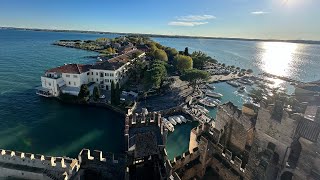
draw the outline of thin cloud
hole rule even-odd
[[[190,15],[186,16],[182,16],[175,18],[179,21],[193,21],[191,22],[197,21],[201,21],[213,19],[216,19],[216,17],[212,15]]]
[[[172,21],[168,23],[168,25],[173,26],[184,26],[191,27],[201,25],[208,24],[208,22],[199,22],[183,21]]]
[[[269,12],[261,11],[254,11],[250,13],[253,15],[260,15],[269,14]]]

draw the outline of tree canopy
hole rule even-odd
[[[188,56],[182,55],[178,54],[180,55],[175,56],[175,62],[177,70],[181,72],[180,73],[189,69],[192,69],[193,65],[193,63],[192,58]]]
[[[93,90],[93,98],[95,101],[99,99],[100,95],[100,91],[98,87],[96,85]]]
[[[97,39],[96,38],[96,42],[101,43],[106,42],[110,40],[109,38],[102,37]]]
[[[193,67],[197,69],[203,69],[203,66],[204,68],[206,62],[211,61],[212,58],[206,54],[200,51],[196,51],[191,54],[191,55],[193,62]]]
[[[164,50],[160,49],[156,49],[153,53],[154,59],[164,61],[168,61],[168,57],[166,52]]]
[[[167,75],[167,71],[165,66],[166,64],[166,63],[162,61],[156,60],[151,65],[150,69],[147,72],[146,70],[145,81],[146,84],[150,84],[156,88],[160,88],[160,87]]]
[[[169,61],[173,61],[175,56],[179,53],[178,52],[175,48],[166,47],[168,48],[165,48],[165,52],[167,53],[168,59]]]
[[[187,56],[189,56],[189,54],[190,56],[189,51],[187,46],[184,51],[184,55]]]
[[[190,84],[194,85],[196,84],[198,80],[204,80],[208,79],[209,75],[210,74],[206,71],[195,69],[189,69],[191,70],[186,70],[180,78],[182,78],[180,79],[186,81],[190,82]]]
[[[90,92],[87,85],[86,84],[82,84],[80,88],[80,90],[78,96],[81,100],[82,99],[87,98],[90,94]]]

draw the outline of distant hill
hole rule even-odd
[[[313,44],[320,44],[320,41],[308,40],[289,40],[269,39],[257,39],[237,38],[217,37],[198,36],[194,36],[174,35],[167,35],[153,34],[133,33],[110,32],[97,31],[93,31],[73,30],[61,30],[49,29],[29,28],[6,27],[5,27],[0,27],[0,29],[6,29],[21,30],[40,31],[59,32],[69,32],[98,34],[111,34],[128,35],[132,35],[132,34],[136,35],[140,35],[152,37],[156,37],[173,38],[189,38],[208,39],[228,40],[233,40],[252,41],[256,41],[275,42],[287,42],[294,43]]]

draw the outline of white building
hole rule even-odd
[[[88,82],[88,77],[90,69],[92,65],[70,64],[60,66],[46,71],[44,76],[41,77],[42,87],[38,89],[38,90],[37,94],[48,97],[56,96],[55,97],[59,96],[59,92],[66,93],[73,95],[78,95],[80,88],[81,84],[87,84]]]
[[[125,54],[123,54],[105,61],[96,63],[96,64],[91,67],[90,72],[89,78],[89,82],[94,82],[100,84],[100,88],[108,90],[112,89],[111,88],[111,83],[113,80],[116,84],[117,83],[123,84],[127,79],[127,72],[130,67],[130,65],[134,60],[135,62],[135,58],[133,58],[134,53],[138,53],[141,54],[137,57],[142,57],[146,54],[144,52],[135,49]]]
[[[55,97],[59,96],[60,92],[69,94],[74,95],[78,95],[81,85],[91,83],[99,84],[100,89],[110,90],[112,81],[122,84],[127,80],[127,72],[130,67],[129,65],[135,60],[134,55],[138,52],[140,58],[146,54],[144,52],[135,49],[125,54],[106,60],[97,63],[93,65],[69,64],[55,68],[46,71],[45,75],[41,77],[42,85],[38,90],[37,94],[47,97]]]

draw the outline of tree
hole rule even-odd
[[[205,80],[208,79],[209,75],[210,74],[206,71],[196,69],[193,69],[185,71],[181,77],[180,76],[181,80],[188,81],[191,85],[195,86],[197,82],[197,81],[201,80]]]
[[[177,55],[175,58],[175,62],[177,70],[181,73],[186,70],[191,69],[192,69],[193,65],[193,62],[191,57],[189,56],[181,55]]]
[[[160,88],[163,82],[167,75],[166,66],[165,68],[166,63],[162,61],[157,60],[153,62],[149,70],[147,72],[146,70],[145,81],[146,88],[148,84],[150,84],[154,87],[156,88]]]
[[[102,54],[115,54],[116,52],[116,50],[114,48],[110,47],[108,47],[108,48],[101,51]]]
[[[120,85],[117,81],[115,91],[115,105],[119,105],[120,103]]]
[[[259,89],[257,89],[253,88],[250,92],[249,95],[252,99],[253,97],[254,102],[261,102],[259,101],[263,100],[264,93],[263,90]]]
[[[94,101],[97,101],[99,99],[100,95],[100,91],[98,87],[96,85],[93,90],[93,97]]]
[[[87,85],[86,84],[82,84],[80,88],[79,94],[78,95],[79,99],[86,99],[90,94],[90,92]]]
[[[109,41],[109,38],[102,37],[97,39],[96,38],[96,42],[101,43]]]
[[[177,50],[173,48],[168,47],[166,48],[165,49],[166,54],[167,52],[168,59],[169,61],[173,61],[175,56],[179,53],[178,52]]]
[[[111,104],[115,104],[115,84],[113,80],[111,83]]]
[[[157,60],[166,61],[168,61],[168,57],[167,54],[164,50],[160,49],[156,49],[153,53],[153,58]]]
[[[211,60],[211,57],[210,57],[206,54],[200,51],[196,51],[191,54],[191,55],[193,62],[193,68],[200,69],[202,69],[205,65],[205,63]]]
[[[187,56],[189,56],[190,55],[188,49],[188,47],[186,47],[184,51],[184,55]]]
[[[253,73],[253,70],[251,69],[247,69],[247,73]]]

